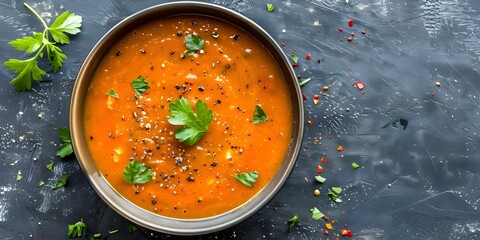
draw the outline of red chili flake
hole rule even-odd
[[[435,96],[437,94],[433,93],[432,92],[431,96]]]
[[[298,67],[298,63],[293,63],[292,66],[294,67]]]
[[[327,229],[324,229],[323,231],[324,235],[328,235],[329,233]]]
[[[320,64],[321,62],[320,58],[319,60],[318,58],[317,63]]]
[[[325,214],[322,218],[325,220],[323,221],[328,221],[328,218]]]
[[[318,173],[322,173],[323,171],[323,167],[319,165],[317,165],[317,171]]]
[[[321,160],[322,163],[326,163],[327,162],[326,157],[322,157]]]
[[[343,32],[343,28],[341,27],[339,27],[338,30],[339,32]]]
[[[329,139],[333,139],[333,136],[329,135],[328,137]]]
[[[337,148],[338,153],[339,152],[342,152],[344,150],[343,146],[339,145]]]
[[[367,92],[363,91],[362,90],[361,95],[365,95],[366,93]]]
[[[343,236],[347,236],[348,232],[346,229],[342,229],[341,231],[341,235]]]
[[[306,94],[302,94],[303,100],[307,100],[307,95]]]
[[[311,54],[306,54],[306,60],[310,60],[311,58]]]
[[[351,18],[348,22],[348,26],[351,27],[353,26],[354,22],[353,18],[352,20]]]
[[[437,87],[441,87],[441,82],[438,81],[436,82],[435,83]]]
[[[327,86],[323,86],[323,91],[328,91],[329,89],[329,87]]]
[[[281,42],[281,46],[286,46],[286,43],[285,42]]]
[[[350,230],[348,230],[347,233],[347,237],[352,237],[353,235],[352,231]]]
[[[352,85],[355,86],[358,90],[362,90],[365,86],[365,84],[363,82],[359,81],[357,82],[356,82]]]
[[[367,31],[363,30],[362,29],[361,34],[365,35],[367,33],[365,32]]]
[[[301,79],[303,77],[301,75],[297,75],[297,79]]]
[[[354,37],[350,36],[346,39],[351,42],[353,39],[353,38]]]
[[[320,97],[320,95],[314,95],[314,99],[317,99],[317,101]]]
[[[352,31],[351,36],[354,36],[356,34],[353,32]]]

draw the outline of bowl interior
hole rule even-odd
[[[231,226],[238,223],[252,215],[271,200],[285,182],[293,167],[298,156],[302,141],[304,119],[303,118],[303,104],[299,85],[292,67],[282,50],[268,34],[257,24],[243,16],[231,10],[211,4],[196,2],[176,2],[151,7],[141,11],[123,20],[103,36],[88,55],[80,69],[72,94],[70,113],[70,127],[73,146],[80,165],[94,189],[105,202],[116,211],[128,219],[144,227],[157,231],[180,235],[187,235],[202,234],[217,231]],[[276,60],[288,82],[293,105],[293,126],[292,137],[287,155],[275,177],[269,184],[246,203],[228,212],[212,217],[197,219],[182,219],[165,217],[145,210],[133,204],[124,198],[113,189],[102,175],[97,170],[88,150],[83,131],[83,112],[85,99],[91,79],[98,65],[111,46],[121,37],[135,27],[151,20],[178,15],[203,15],[220,19],[243,29],[257,39]]]

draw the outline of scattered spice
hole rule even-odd
[[[310,60],[311,58],[311,54],[306,54],[306,60]]]
[[[435,84],[437,87],[441,87],[441,82],[437,81],[436,80]]]
[[[356,82],[352,85],[357,88],[359,90],[360,90],[364,89],[365,85],[363,82],[359,81]]]
[[[339,27],[338,30],[339,32],[343,32],[343,28],[341,27]]]
[[[327,161],[325,156],[324,155],[321,159],[322,164],[323,163],[326,163]]]
[[[333,229],[332,224],[330,223],[325,223],[325,225],[326,229],[331,230]]]
[[[314,193],[315,196],[319,196],[320,194],[320,190],[316,189],[315,188]]]
[[[342,152],[344,150],[343,146],[339,145],[337,148],[338,153],[339,152]]]
[[[317,171],[318,173],[322,173],[323,171],[323,167],[319,165],[317,165]]]
[[[351,27],[353,27],[354,23],[354,20],[352,19],[351,18],[348,22],[348,26]]]
[[[329,89],[329,87],[327,86],[323,86],[323,91],[328,91]]]

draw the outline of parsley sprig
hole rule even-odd
[[[74,238],[81,237],[85,235],[87,231],[87,226],[83,220],[82,218],[80,221],[75,223],[76,224],[70,224],[68,225],[68,229],[67,236],[70,238]]]
[[[69,128],[58,128],[59,138],[61,140],[62,144],[58,147],[56,155],[61,158],[63,158],[73,153],[73,148],[70,135]]]
[[[199,36],[191,34],[189,34],[185,36],[185,43],[186,47],[190,50],[188,50],[184,53],[189,56],[195,54],[196,50],[197,51],[203,50],[204,46],[204,40]]]
[[[125,181],[130,184],[142,184],[150,182],[153,178],[153,172],[151,168],[133,159],[129,162],[129,163],[124,169],[122,176]]]
[[[26,54],[36,54],[32,57],[24,60],[16,59],[10,59],[3,63],[4,65],[19,75],[9,82],[15,87],[16,91],[20,91],[31,90],[32,83],[32,79],[36,81],[41,81],[46,72],[42,69],[38,67],[37,60],[44,56],[44,50],[46,50],[46,54],[54,73],[58,71],[63,65],[63,60],[68,58],[56,44],[69,44],[70,40],[67,34],[74,35],[80,32],[80,28],[82,24],[82,17],[66,11],[56,18],[50,27],[49,27],[37,12],[30,6],[26,3],[23,5],[28,9],[40,20],[44,27],[43,32],[33,32],[32,36],[27,36],[9,42],[10,45],[20,51],[25,51]]]
[[[207,104],[200,100],[197,101],[195,107],[196,113],[193,111],[189,101],[184,98],[179,99],[181,100],[176,100],[172,103],[169,104],[169,112],[171,115],[167,122],[173,125],[184,125],[175,131],[175,138],[181,142],[185,142],[186,146],[191,146],[201,139],[201,138],[208,130],[210,124],[213,118],[213,114],[212,110],[208,109]]]
[[[253,187],[254,183],[258,181],[258,177],[259,175],[257,171],[251,171],[253,172],[248,172],[244,173],[234,174],[233,177],[245,185],[249,187]]]

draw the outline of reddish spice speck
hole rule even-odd
[[[301,75],[297,75],[297,79],[301,79],[303,77]]]
[[[435,96],[437,94],[433,93],[432,92],[431,96]]]
[[[324,235],[328,235],[329,233],[327,229],[324,229],[323,231]]]
[[[353,32],[352,31],[351,36],[355,36],[355,33]]]
[[[344,150],[343,146],[339,145],[337,148],[338,153],[339,152],[342,152]]]
[[[311,58],[311,54],[306,54],[306,60],[310,60]]]
[[[341,27],[339,27],[338,30],[339,32],[343,32],[343,28]]]
[[[352,231],[350,230],[348,230],[347,233],[347,237],[352,237],[353,235]]]
[[[319,60],[318,58],[317,63],[320,64],[321,62],[320,58]]]
[[[365,84],[363,82],[359,81],[356,82],[352,85],[355,86],[358,90],[362,90],[365,86]]]
[[[341,232],[342,237],[343,236],[347,236],[348,231],[346,229],[342,229]]]
[[[322,157],[321,160],[322,163],[326,163],[327,162],[326,157]]]
[[[292,66],[294,67],[298,67],[298,63],[293,63]]]
[[[365,95],[366,93],[367,92],[363,91],[362,90],[361,95]]]
[[[348,22],[348,26],[351,27],[354,25],[354,20],[352,19],[351,18]]]
[[[328,221],[328,218],[325,214],[322,218],[325,220],[323,221]]]
[[[314,99],[317,99],[317,101],[320,97],[320,95],[314,95]]]
[[[365,35],[367,33],[365,32],[367,31],[363,30],[362,29],[361,34]]]
[[[281,42],[281,46],[286,46],[286,43],[285,42]]]
[[[438,81],[436,82],[435,83],[437,87],[441,87],[441,82]]]
[[[333,136],[329,135],[331,136],[328,136],[329,139],[333,139]]]
[[[327,86],[323,86],[323,91],[328,91],[329,89],[329,87]]]
[[[313,121],[311,120],[307,120],[307,124],[312,125],[313,123]]]
[[[303,100],[307,100],[307,95],[306,94],[302,94]]]
[[[353,38],[354,37],[350,36],[346,39],[351,42],[353,39]]]
[[[322,173],[323,171],[323,167],[319,165],[317,165],[317,171],[318,173]]]

